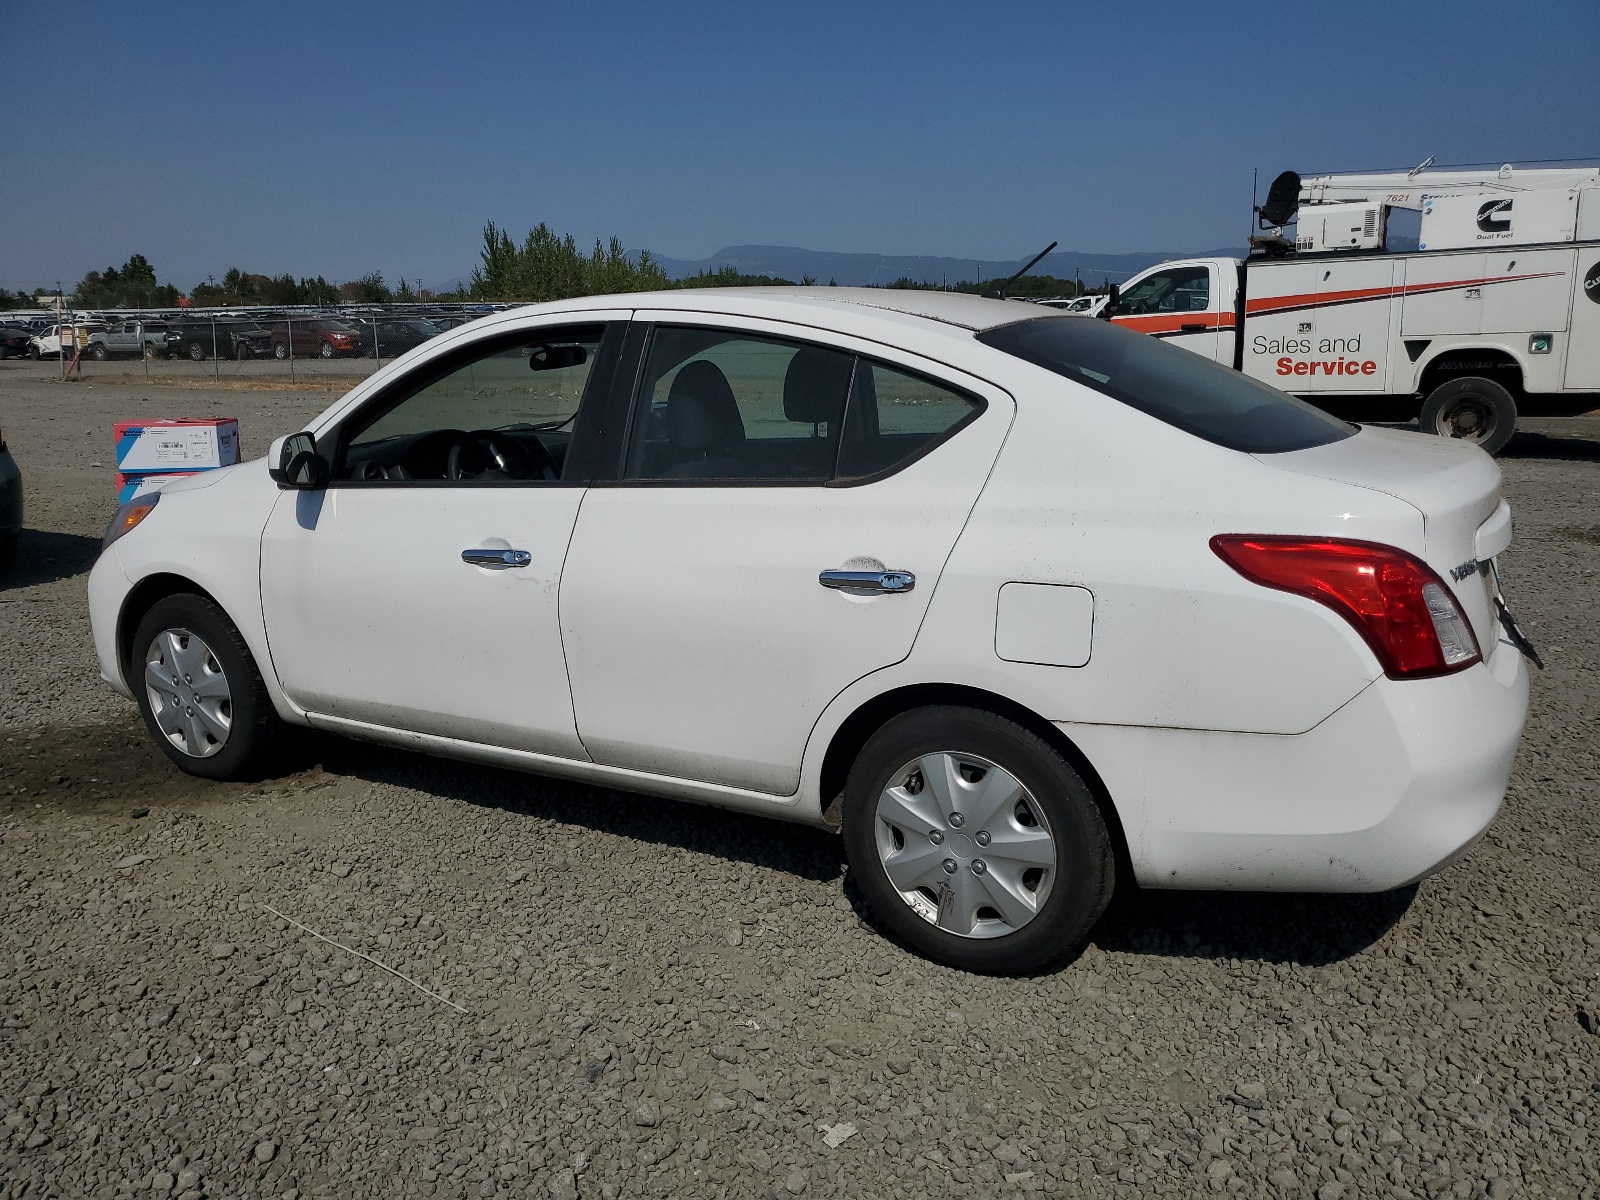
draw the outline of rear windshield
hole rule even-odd
[[[1251,453],[1287,452],[1336,442],[1352,435],[1355,428],[1300,400],[1193,353],[1097,319],[1063,316],[1032,319],[981,332],[977,340],[1089,387],[1189,433],[1226,448]]]

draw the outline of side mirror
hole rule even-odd
[[[326,460],[317,453],[314,435],[308,432],[301,432],[282,439],[276,463],[269,465],[269,474],[282,489],[320,490],[326,486],[329,478],[329,466]]]
[[[1109,285],[1107,302],[1102,308],[1099,315],[1102,319],[1110,319],[1116,312],[1120,295],[1119,286],[1113,283]]]

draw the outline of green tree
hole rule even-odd
[[[86,309],[171,307],[177,303],[179,292],[170,284],[160,285],[152,264],[141,254],[134,253],[121,269],[109,266],[104,272],[90,271],[73,291],[73,301]]]
[[[479,266],[473,270],[468,292],[473,299],[547,301],[581,296],[663,289],[671,286],[664,272],[646,251],[631,259],[615,237],[606,244],[597,240],[592,254],[584,255],[577,248],[572,235],[559,236],[543,221],[529,232],[519,246],[507,232],[489,221],[486,225]]]
[[[381,272],[371,272],[356,280],[347,282],[339,286],[338,291],[340,299],[347,303],[374,304],[385,304],[392,303],[394,298],[393,293],[386,283]]]
[[[724,264],[714,269],[707,269],[681,279],[671,286],[678,288],[699,288],[761,286],[793,286],[793,280],[773,276],[744,274],[731,264]]]

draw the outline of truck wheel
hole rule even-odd
[[[106,347],[103,343],[97,343],[90,347],[90,357],[96,361],[106,361],[108,354]]]
[[[241,341],[236,344],[236,358],[242,361],[251,357],[251,351],[248,343]]]
[[[1440,385],[1427,398],[1421,410],[1419,422],[1423,432],[1470,441],[1492,455],[1498,454],[1508,443],[1514,431],[1517,412],[1514,398],[1504,386],[1486,377],[1456,377]]]
[[[207,356],[204,346],[198,342],[190,342],[187,347],[187,353],[189,358],[193,361],[199,362],[204,360]]]
[[[288,348],[286,343],[274,343],[273,351],[274,357],[279,360],[287,359],[288,355]]]

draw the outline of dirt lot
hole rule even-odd
[[[297,386],[181,364],[105,364],[65,386],[38,365],[0,362],[0,424],[27,479],[29,518],[17,570],[0,590],[0,1196],[344,1197],[365,1196],[1126,1195],[1594,1197],[1600,1176],[1600,816],[1600,623],[1600,417],[1532,422],[1503,461],[1519,537],[1506,559],[1508,592],[1547,660],[1504,814],[1465,860],[1416,888],[1370,898],[1124,893],[1082,957],[1057,973],[1023,980],[970,977],[911,958],[864,922],[833,836],[675,803],[345,744],[313,744],[303,770],[259,785],[207,785],[175,773],[147,742],[130,706],[100,684],[90,647],[83,584],[111,505],[110,425],[118,417],[237,414],[248,453],[299,427],[358,372],[350,363]]]

